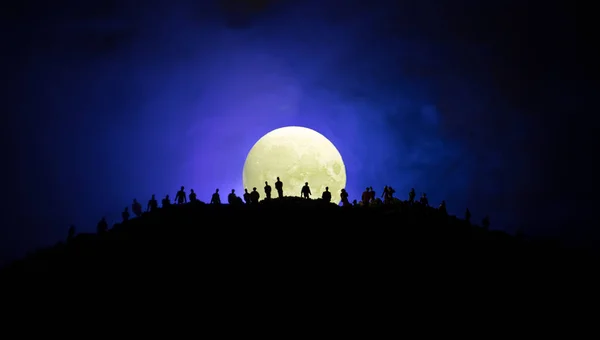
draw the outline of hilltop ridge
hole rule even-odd
[[[368,263],[371,269],[405,266],[405,269],[422,267],[432,270],[447,270],[449,266],[458,270],[499,271],[523,274],[533,269],[541,271],[573,270],[573,263],[581,264],[586,255],[551,244],[536,243],[498,231],[490,231],[434,209],[416,204],[412,206],[403,203],[366,207],[341,207],[320,201],[288,197],[266,201],[253,205],[213,205],[201,203],[176,205],[118,224],[104,234],[80,234],[68,242],[40,251],[5,268],[3,275],[13,277],[36,275],[41,277],[67,275],[73,272],[107,276],[137,275],[164,270],[172,271],[184,268],[230,266],[248,261],[274,267],[301,265],[324,270],[328,261],[336,261],[336,268],[358,266]]]

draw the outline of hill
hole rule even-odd
[[[526,240],[497,231],[489,231],[432,208],[402,203],[372,207],[340,207],[318,201],[288,198],[252,205],[223,205],[189,204],[162,209],[114,226],[104,234],[81,234],[69,241],[38,252],[5,268],[0,275],[3,306],[15,323],[5,320],[5,326],[21,325],[24,319],[33,327],[56,317],[68,322],[93,317],[93,329],[131,328],[135,334],[168,327],[172,332],[171,320],[210,332],[247,333],[261,326],[272,333],[325,325],[355,332],[355,324],[368,328],[371,335],[375,324],[401,325],[417,331],[460,326],[480,335],[513,324],[522,331],[524,325],[538,333],[555,320],[561,324],[582,314],[581,304],[594,300],[597,262],[585,252],[561,248],[557,244]],[[70,331],[79,328],[74,321]]]
[[[259,204],[232,206],[226,205],[188,204],[161,209],[116,225],[105,234],[80,234],[68,242],[38,252],[5,268],[2,273],[5,278],[14,279],[34,276],[38,279],[57,279],[75,274],[101,277],[140,278],[150,275],[180,272],[193,273],[197,271],[217,273],[234,270],[240,275],[270,274],[276,270],[294,268],[325,276],[337,272],[366,270],[373,272],[435,273],[455,276],[462,272],[471,275],[475,269],[479,275],[529,276],[554,274],[567,271],[573,273],[591,263],[592,257],[580,251],[560,248],[557,244],[528,241],[497,231],[489,231],[452,216],[444,214],[433,208],[403,203],[370,207],[341,207],[316,200],[304,200],[297,198],[287,198],[282,200],[263,201]]]
[[[421,329],[424,322],[464,323],[465,317],[481,319],[525,317],[547,315],[563,315],[556,310],[594,297],[597,262],[585,252],[561,248],[557,244],[529,241],[496,231],[489,231],[431,208],[403,203],[370,207],[340,207],[315,200],[288,198],[251,205],[226,205],[188,204],[161,209],[115,226],[103,234],[80,234],[69,241],[38,252],[5,268],[0,276],[3,292],[3,307],[20,320],[46,320],[65,311],[90,316],[104,310],[111,314],[104,327],[119,319],[127,323],[136,318],[161,324],[174,318],[184,320],[200,315],[203,324],[230,330],[232,322],[246,324],[239,330],[268,322],[268,329],[294,329],[314,318],[328,323],[349,318],[385,320],[390,324],[397,308]]]

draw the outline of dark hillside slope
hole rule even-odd
[[[109,282],[104,289],[109,289],[125,282],[170,287],[177,290],[231,287],[259,285],[264,289],[273,285],[281,288],[286,281],[308,287],[334,281],[340,286],[351,284],[355,285],[398,286],[407,284],[420,289],[440,284],[446,287],[520,287],[538,282],[547,287],[551,283],[586,282],[593,276],[588,272],[597,265],[584,253],[559,248],[555,245],[524,241],[501,232],[488,231],[451,216],[443,215],[435,209],[401,204],[366,208],[358,207],[344,208],[314,200],[286,199],[266,202],[253,206],[217,206],[204,204],[175,206],[116,225],[104,235],[80,234],[71,241],[37,253],[6,268],[3,272],[3,282],[51,282],[55,284],[75,281],[77,285],[92,285],[99,282]]]

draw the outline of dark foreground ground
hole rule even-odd
[[[526,295],[528,302],[535,297],[555,304],[559,296],[572,296],[586,290],[597,276],[598,265],[594,258],[582,251],[560,248],[556,244],[523,240],[501,232],[488,231],[451,216],[443,215],[435,209],[398,204],[392,207],[344,208],[315,201],[305,202],[295,199],[265,202],[255,206],[182,205],[147,214],[114,227],[105,235],[79,234],[71,241],[39,252],[4,269],[0,279],[10,297],[52,294],[63,298],[80,296],[81,291],[91,294],[141,296],[154,302],[163,299],[174,301],[216,301],[222,306],[250,299],[257,303],[276,300],[288,305],[305,301],[343,300],[350,305],[366,298],[376,302],[430,304],[442,297],[460,301],[475,300],[488,301]]]

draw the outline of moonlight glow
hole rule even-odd
[[[278,197],[274,184],[279,176],[283,184],[284,196],[300,196],[301,189],[305,182],[308,182],[312,192],[312,199],[320,198],[326,186],[332,193],[332,201],[337,204],[340,200],[340,190],[346,186],[346,170],[341,155],[334,145],[323,135],[311,129],[295,126],[288,126],[271,131],[258,140],[247,155],[243,170],[243,184],[250,192],[255,186],[261,195],[261,200],[265,196],[264,191],[265,181],[268,181],[272,188],[272,197]]]

